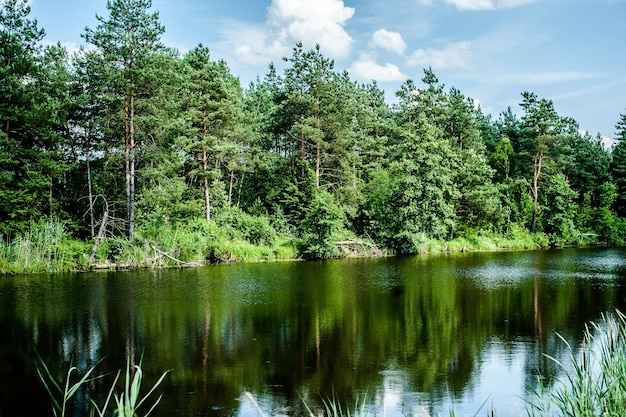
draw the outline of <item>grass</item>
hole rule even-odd
[[[62,223],[56,222],[42,222],[32,224],[30,231],[15,238],[9,243],[0,235],[0,273],[6,274],[11,273],[57,272],[76,270],[84,268],[87,264],[88,255],[91,245],[71,238]]]
[[[548,357],[557,363],[562,370],[564,376],[556,380],[552,389],[546,390],[541,387],[533,391],[533,399],[527,403],[528,415],[534,417],[550,417],[554,416],[573,417],[609,417],[626,416],[626,316],[617,310],[613,315],[605,315],[600,323],[590,323],[585,332],[585,342],[578,353],[561,337],[562,342],[565,343],[570,353],[571,366],[567,366],[555,358]]]
[[[416,252],[422,254],[444,252],[463,252],[486,251],[509,250],[515,249],[524,250],[544,248],[549,246],[548,237],[542,233],[532,233],[519,227],[512,227],[510,231],[505,234],[486,233],[482,233],[474,231],[463,233],[452,239],[448,240],[439,240],[427,238],[422,239],[416,246]]]
[[[162,395],[152,401],[152,395],[166,377],[167,371],[163,373],[146,394],[140,395],[143,378],[143,372],[140,364],[131,367],[130,361],[127,361],[123,392],[118,394],[115,390],[121,371],[117,373],[103,405],[98,405],[91,399],[91,415],[101,417],[109,415],[108,411],[111,398],[116,399],[113,414],[119,417],[148,417],[160,402]],[[36,370],[50,397],[54,417],[65,417],[70,414],[71,402],[78,392],[91,382],[104,376],[95,374],[95,366],[91,367],[81,376],[73,377],[81,371],[76,367],[70,366],[64,381],[57,381],[53,376],[43,360],[39,358],[40,367]],[[75,383],[71,381],[78,378]],[[141,411],[138,411],[141,406]]]
[[[246,223],[244,233],[226,224],[221,225],[199,221],[177,226],[166,225],[138,229],[135,239],[132,244],[126,239],[110,237],[103,239],[96,253],[95,264],[99,266],[124,268],[196,266],[215,263],[294,259],[298,258],[298,249],[292,238],[276,236],[265,222],[260,222],[259,233],[252,228],[253,222]],[[0,235],[0,274],[37,273],[50,272],[79,271],[89,269],[88,259],[92,246],[92,242],[85,242],[72,238],[61,223],[52,221],[33,224],[28,232],[14,238],[9,242]]]

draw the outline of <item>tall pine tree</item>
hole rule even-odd
[[[141,143],[137,143],[136,120],[136,105],[137,99],[147,94],[146,87],[142,82],[141,73],[154,55],[164,48],[159,39],[165,31],[159,20],[159,12],[151,12],[152,0],[107,0],[107,7],[109,14],[108,18],[97,16],[99,23],[95,29],[86,28],[84,36],[87,42],[95,46],[101,55],[104,68],[103,74],[107,77],[108,88],[117,95],[122,103],[124,140],[126,199],[128,240],[133,241],[135,232],[135,206],[137,153]]]

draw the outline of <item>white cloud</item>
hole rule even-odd
[[[413,52],[406,63],[411,66],[421,66],[425,67],[429,66],[435,68],[467,68],[469,65],[469,61],[472,45],[470,41],[461,41],[450,45],[443,50],[439,50],[430,48],[426,49],[419,49]]]
[[[288,45],[284,44],[273,34],[268,31],[266,25],[260,24],[248,24],[235,21],[231,21],[223,26],[223,37],[224,41],[221,48],[225,53],[230,54],[234,53],[234,57],[238,62],[247,66],[266,66],[271,62],[289,54],[293,45]]]
[[[358,61],[354,62],[348,70],[351,76],[360,81],[367,82],[374,80],[378,82],[388,82],[403,81],[409,78],[409,77],[402,73],[396,65],[389,63],[382,65],[378,64],[373,57],[366,55],[362,55]]]
[[[534,2],[539,0],[443,0],[445,3],[450,4],[462,10],[491,10],[517,7]],[[433,4],[435,0],[417,0],[417,4],[429,6]]]
[[[387,50],[394,53],[398,55],[402,55],[405,51],[407,46],[400,33],[395,32],[384,29],[380,29],[373,34],[371,42],[371,46]]]
[[[298,41],[302,41],[307,49],[319,43],[323,52],[332,58],[344,58],[349,54],[354,40],[345,30],[343,26],[355,14],[355,9],[344,5],[343,0],[273,0],[268,9],[268,24],[272,27],[273,31],[269,37],[283,45],[291,47]]]
[[[262,66],[290,55],[292,50],[296,43],[302,41],[304,48],[309,49],[319,44],[323,54],[331,58],[344,58],[348,56],[354,41],[342,26],[355,14],[355,9],[344,6],[343,0],[319,0],[314,2],[309,0],[273,0],[267,11],[266,22],[262,24],[253,24],[236,21],[222,22],[221,29],[223,40],[222,47],[226,54],[234,54],[236,61],[247,66]]]
[[[64,47],[70,57],[76,54],[82,53],[79,45],[75,42],[71,41],[63,42],[54,42],[43,39],[42,44],[44,46],[51,46],[59,44]],[[92,45],[88,45],[87,50],[90,50],[96,48]]]

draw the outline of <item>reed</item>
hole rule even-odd
[[[41,367],[36,370],[50,397],[53,413],[55,417],[65,417],[68,411],[70,401],[83,385],[101,377],[101,376],[92,377],[95,367],[91,368],[81,377],[76,382],[71,383],[74,373],[78,373],[78,367],[71,366],[68,371],[64,382],[57,382],[43,360],[40,358]]]
[[[29,231],[9,241],[0,236],[0,273],[25,273],[69,271],[83,269],[87,263],[87,255],[90,245],[87,243],[72,239],[62,223],[52,221],[32,223]]]
[[[539,388],[531,390],[532,398],[527,404],[528,415],[534,417],[562,416],[569,417],[626,416],[626,316],[617,310],[614,314],[604,316],[600,323],[593,323],[585,329],[585,341],[580,351],[576,353],[566,340],[559,336],[568,349],[571,365],[567,366],[555,358],[547,356],[562,368],[564,376],[556,380],[552,389],[546,389],[540,384]]]
[[[322,398],[323,412],[316,414],[304,400],[303,401],[309,415],[309,417],[314,417],[320,415],[327,417],[364,417],[368,415],[368,399],[367,395],[363,395],[357,398],[353,408],[348,407],[344,407],[336,396],[334,394],[332,397]]]
[[[153,394],[163,381],[169,371],[164,372],[147,392],[142,395],[140,393],[144,375],[140,364],[131,367],[130,361],[127,361],[123,392],[119,394],[115,392],[116,385],[119,379],[121,371],[118,371],[103,405],[99,406],[91,399],[91,416],[105,417],[110,414],[108,410],[111,398],[115,399],[116,406],[112,414],[121,417],[148,417],[160,402],[162,395],[152,401]],[[57,381],[54,377],[45,363],[40,356],[37,372],[50,397],[54,417],[64,417],[70,414],[69,410],[73,399],[79,391],[95,380],[102,378],[105,375],[94,375],[97,364],[90,368],[81,376],[78,367],[70,366],[64,381]],[[137,410],[142,407],[141,415]],[[147,411],[143,412],[146,407]]]

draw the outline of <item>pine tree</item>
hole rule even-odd
[[[23,231],[31,220],[55,214],[58,207],[53,188],[56,182],[61,180],[63,172],[61,146],[66,115],[64,106],[67,56],[62,47],[52,46],[44,50],[39,46],[45,32],[37,27],[37,21],[29,18],[30,8],[24,0],[6,0],[0,9],[0,104],[0,232],[8,234]]]
[[[529,165],[531,181],[530,188],[533,201],[533,209],[531,223],[531,231],[535,232],[537,228],[537,217],[539,212],[540,182],[542,174],[548,161],[554,163],[558,160],[560,164],[568,156],[569,140],[572,136],[578,134],[578,127],[573,120],[558,115],[551,100],[538,99],[535,93],[524,92],[521,106],[525,113],[522,118],[523,134],[521,145],[524,147],[524,151],[530,161]]]
[[[616,124],[615,140],[618,142],[613,149],[611,157],[610,171],[617,189],[617,195],[614,202],[614,207],[618,215],[622,216],[626,216],[626,113],[624,114],[620,114],[620,118]]]
[[[142,83],[141,73],[148,60],[163,48],[159,37],[166,31],[159,21],[159,12],[149,12],[152,5],[151,0],[107,0],[108,18],[96,16],[99,23],[95,29],[86,28],[84,36],[87,42],[95,46],[100,54],[109,89],[119,97],[123,108],[123,118],[126,196],[128,231],[128,237],[131,242],[134,238],[137,151],[141,144],[136,141],[136,100],[146,94],[145,87]]]

